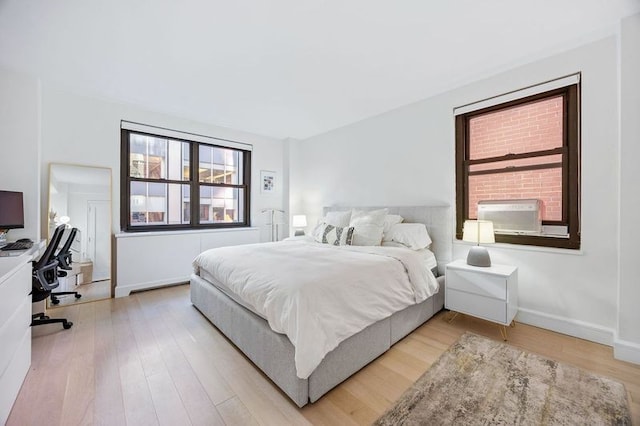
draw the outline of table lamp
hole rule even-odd
[[[305,235],[304,229],[307,225],[306,215],[294,215],[292,221],[292,226],[295,230],[295,236],[300,236]]]
[[[463,241],[476,243],[476,246],[472,246],[468,253],[467,262],[468,265],[483,267],[487,267],[491,266],[491,262],[489,254],[485,246],[484,248],[479,244],[495,243],[493,224],[491,221],[477,220],[468,220],[464,222],[463,235]]]

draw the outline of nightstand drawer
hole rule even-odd
[[[446,287],[449,288],[505,301],[507,297],[507,285],[505,277],[497,275],[485,274],[480,274],[476,272],[456,269],[448,268],[446,272]]]
[[[496,322],[502,324],[507,324],[507,305],[505,301],[498,300],[493,298],[479,296],[471,297],[467,293],[448,288],[446,288],[446,308],[450,310],[467,314],[480,318]]]

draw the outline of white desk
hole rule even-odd
[[[1,252],[0,261],[0,344],[2,348],[0,355],[0,425],[5,423],[31,363],[31,286],[32,267],[30,262],[38,255],[44,243],[35,243],[31,249],[24,251],[17,251]]]

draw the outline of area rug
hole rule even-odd
[[[439,358],[432,366],[399,400],[395,405],[376,421],[374,425],[632,425],[625,389],[621,383],[583,371],[577,368],[522,351],[505,343],[498,342],[467,332]]]

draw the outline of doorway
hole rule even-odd
[[[101,200],[99,201],[87,201],[87,257],[93,260],[93,281],[101,281],[110,279],[110,267],[111,263],[110,254],[110,202]]]

